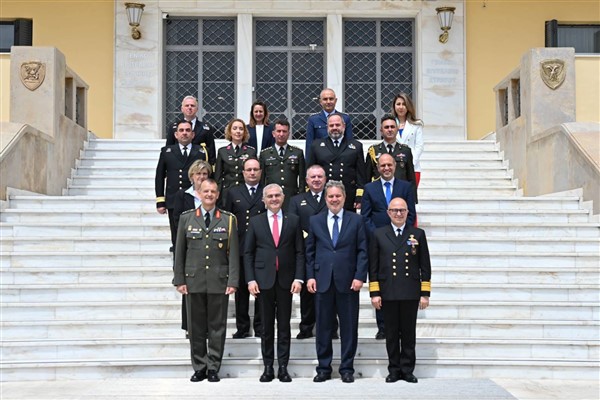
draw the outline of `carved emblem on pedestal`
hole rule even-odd
[[[564,82],[566,75],[566,70],[564,61],[559,59],[548,59],[550,60],[545,60],[540,63],[541,69],[540,73],[543,81],[547,86],[553,90],[557,88]]]
[[[38,61],[30,61],[21,63],[20,71],[20,75],[21,81],[25,87],[32,91],[34,91],[41,86],[44,80],[46,71],[46,64]]]

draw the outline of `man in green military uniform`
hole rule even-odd
[[[187,295],[187,314],[192,366],[195,372],[190,379],[194,383],[206,379],[210,382],[220,381],[218,374],[222,359],[226,333],[228,296],[236,292],[239,282],[239,253],[236,218],[233,214],[220,210],[215,207],[219,195],[217,183],[211,179],[203,181],[200,188],[201,207],[184,213],[180,216],[175,254],[175,262],[173,283],[179,292]]]
[[[397,142],[396,137],[398,131],[394,117],[390,115],[384,115],[381,120],[381,132],[383,141],[378,144],[371,145],[367,151],[366,166],[367,182],[374,181],[380,176],[378,170],[378,160],[381,155],[386,153],[392,155],[396,163],[395,176],[396,179],[404,180],[410,182],[416,189],[416,184],[412,152],[409,146]]]
[[[288,144],[288,140],[290,135],[290,124],[287,120],[281,119],[276,121],[274,125],[273,136],[275,140],[275,144],[261,152],[259,160],[263,172],[261,182],[265,186],[272,183],[277,184],[283,188],[284,196],[284,201],[283,208],[285,211],[292,197],[297,194],[304,191],[306,171],[304,153],[300,148]]]

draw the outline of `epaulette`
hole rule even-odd
[[[322,112],[322,110],[320,111],[310,115],[310,117],[318,115]]]
[[[300,150],[302,150],[301,148],[290,144],[287,145],[291,148],[292,148]]]
[[[234,216],[235,218],[235,215],[234,214],[230,212],[219,208],[220,213],[224,214],[225,215]]]
[[[187,213],[193,212],[196,210],[194,209],[190,209],[185,211],[184,211],[180,214],[182,215],[189,214]]]
[[[403,143],[399,143],[400,147],[400,148],[405,147],[410,149],[410,145],[409,147],[408,145]]]
[[[274,148],[271,146],[269,147],[268,147],[264,149],[261,150],[261,154],[266,151],[271,150]]]

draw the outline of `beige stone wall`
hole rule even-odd
[[[600,56],[596,55],[576,55],[575,59],[576,77],[576,121],[581,122],[591,121],[600,122]]]
[[[6,54],[0,54],[0,121],[9,121],[9,103],[10,89],[10,55]]]

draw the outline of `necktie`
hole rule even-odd
[[[250,189],[250,193],[251,197],[254,197],[256,190],[256,188],[255,187],[251,187]]]
[[[316,194],[314,196],[315,201],[318,203],[319,201],[319,196],[320,195]]]
[[[339,143],[338,140],[334,140],[334,147],[337,149],[339,147]]]
[[[396,236],[399,237],[401,236],[402,232],[400,228],[397,228],[396,231]]]
[[[277,214],[273,214],[273,229],[272,233],[274,242],[276,247],[278,246],[279,240],[280,239],[279,235],[279,231]],[[276,256],[276,271],[278,271],[278,256]]]
[[[386,202],[388,206],[391,201],[392,196],[391,189],[391,184],[390,182],[385,182],[384,184],[385,188],[385,192]]]
[[[188,157],[187,146],[184,146],[183,149],[183,157],[186,158]]]
[[[279,151],[279,155],[280,157],[284,157],[284,147],[280,147]]]
[[[207,229],[209,226],[211,221],[210,214],[211,213],[207,212],[205,214],[205,222]]]
[[[332,232],[332,242],[334,247],[336,246],[339,236],[339,228],[338,221],[339,217],[336,215],[333,216],[334,222]]]
[[[239,154],[239,146],[236,145],[234,148],[234,152],[236,156],[237,155]]]
[[[387,145],[389,154],[392,154],[393,152],[393,146],[390,144]]]

